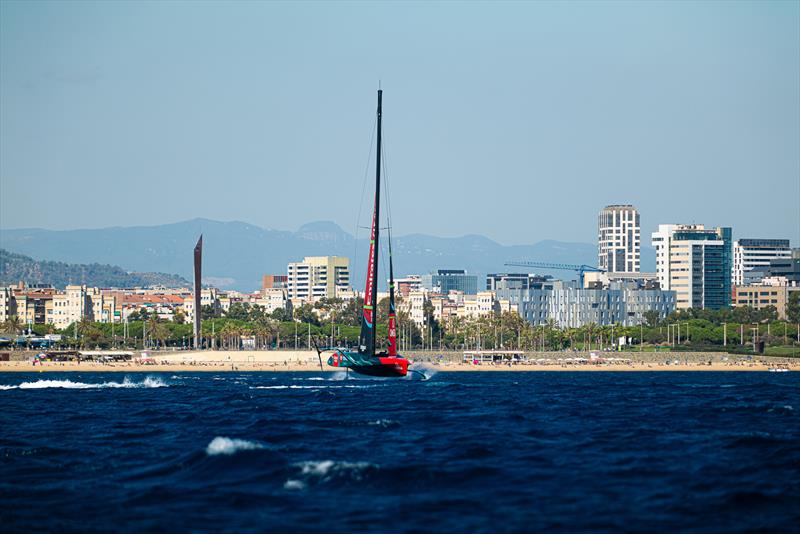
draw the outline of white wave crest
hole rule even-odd
[[[348,379],[349,373],[346,371],[336,371],[332,373],[332,375],[327,380],[333,381],[337,381],[344,380]]]
[[[377,468],[378,466],[374,464],[366,462],[351,462],[326,460],[320,461],[308,461],[299,463],[294,465],[300,468],[300,474],[307,477],[325,481],[336,475],[342,475],[357,480],[361,480],[363,473],[370,468]]]
[[[88,383],[80,382],[74,382],[68,379],[64,380],[38,380],[34,382],[24,382],[18,385],[0,386],[1,390],[20,389],[28,390],[57,388],[64,389],[97,389],[120,388],[155,388],[166,387],[170,386],[160,378],[147,376],[142,382],[134,382],[127,377],[121,382]]]
[[[284,489],[291,490],[302,490],[306,488],[306,484],[302,481],[293,479],[288,479],[284,484]]]
[[[380,419],[366,423],[370,426],[379,426],[383,428],[387,428],[393,426],[399,425],[400,424],[396,421],[388,419]]]
[[[438,374],[439,370],[431,366],[424,364],[413,364],[409,369],[409,373],[406,375],[408,379],[414,380],[416,379],[420,379],[423,381],[427,381],[437,374]]]
[[[206,452],[208,456],[225,455],[232,455],[241,450],[251,450],[264,449],[263,445],[257,442],[238,439],[234,439],[217,436],[207,445]]]

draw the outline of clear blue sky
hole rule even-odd
[[[328,218],[354,231],[373,124],[378,79],[384,88],[386,145],[396,234],[420,232],[446,236],[480,233],[506,244],[531,243],[544,238],[590,242],[596,239],[596,213],[607,203],[634,203],[641,211],[644,242],[658,223],[687,222],[734,226],[735,237],[784,237],[800,242],[800,2],[410,3],[16,2],[0,2],[0,227],[74,228],[167,223],[197,217],[244,221],[271,228],[294,229],[306,222]]]

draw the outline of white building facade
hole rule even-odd
[[[733,244],[733,267],[732,276],[733,284],[737,286],[759,284],[765,276],[771,260],[778,259],[791,258],[792,254],[789,239],[739,239]]]
[[[640,224],[640,217],[635,207],[631,205],[610,205],[601,210],[598,219],[598,267],[609,272],[640,272],[640,251],[641,247]]]
[[[289,299],[296,299],[308,302],[313,302],[322,298],[337,298],[340,291],[346,291],[350,289],[349,259],[345,257],[331,256],[322,256],[320,257],[305,257],[302,262],[289,263],[287,267],[287,279],[286,286]]]
[[[684,225],[668,224],[659,226],[657,231],[652,234],[652,244],[656,250],[656,272],[661,289],[675,291],[677,296],[676,305],[678,309],[697,308],[719,309],[730,306],[732,286],[731,282],[732,256],[731,227],[722,227],[707,229],[701,224]]]

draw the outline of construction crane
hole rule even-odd
[[[583,264],[579,265],[575,264],[551,263],[545,262],[523,261],[517,261],[515,262],[507,262],[503,265],[508,266],[526,267],[543,269],[564,270],[570,270],[578,273],[579,283],[581,288],[584,287],[584,274],[587,272],[607,272],[603,269]]]

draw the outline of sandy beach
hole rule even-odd
[[[34,365],[28,362],[0,362],[0,372],[122,372],[126,373],[185,372],[320,372],[320,366],[306,363],[292,362],[288,363],[236,362],[232,363],[218,362],[176,363],[145,365],[126,362],[105,364],[84,362],[45,362]],[[673,363],[669,364],[648,362],[623,364],[554,364],[550,365],[534,364],[504,365],[484,364],[480,365],[462,364],[436,364],[425,362],[416,366],[421,370],[428,369],[437,371],[456,372],[555,372],[569,371],[592,372],[614,371],[618,372],[683,371],[767,371],[777,365],[765,362],[732,362],[713,362],[709,364],[687,363]],[[779,365],[781,367],[800,372],[800,362]],[[326,372],[339,372],[343,369],[323,365],[322,370]]]

